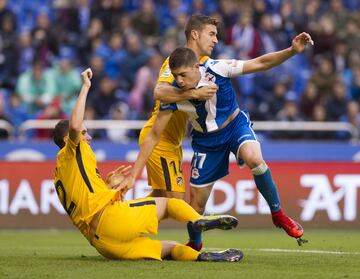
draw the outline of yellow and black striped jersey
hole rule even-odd
[[[93,216],[103,208],[107,203],[118,195],[117,191],[108,189],[105,183],[102,179],[97,168],[96,157],[89,144],[82,140],[77,145],[68,138],[64,147],[58,152],[57,157],[54,182],[56,191],[63,206],[73,222],[75,226],[79,228],[83,235],[89,239],[89,225]]]

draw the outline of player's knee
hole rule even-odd
[[[257,167],[263,163],[264,163],[264,162],[261,156],[253,156],[255,157],[250,157],[246,162],[245,160],[246,165],[251,169],[252,169]]]
[[[262,163],[252,168],[251,169],[252,173],[255,175],[261,175],[265,173],[268,169],[268,166],[267,165],[263,160]]]

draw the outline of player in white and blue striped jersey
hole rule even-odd
[[[303,235],[303,227],[287,216],[281,209],[277,188],[272,178],[271,173],[262,156],[260,145],[251,126],[251,122],[247,113],[238,107],[230,78],[243,74],[251,73],[266,70],[280,64],[294,55],[303,51],[307,44],[313,44],[311,37],[306,33],[301,33],[293,39],[291,47],[280,51],[267,54],[247,61],[233,60],[216,60],[208,59],[200,66],[193,51],[187,48],[178,48],[170,56],[169,65],[175,80],[174,85],[183,90],[195,89],[205,85],[216,85],[218,89],[216,94],[210,99],[206,101],[191,100],[174,103],[162,103],[160,110],[151,132],[145,140],[134,167],[134,174],[139,173],[171,117],[174,111],[179,110],[186,112],[189,116],[193,125],[192,140],[192,145],[194,152],[191,169],[190,204],[200,213],[204,212],[206,203],[215,182],[228,174],[229,156],[231,151],[238,160],[243,162],[251,169],[257,187],[267,202],[271,211],[274,224],[282,228],[292,237],[299,238]]]

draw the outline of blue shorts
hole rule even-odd
[[[192,146],[194,153],[191,164],[191,173],[190,182],[192,186],[199,187],[205,187],[223,177],[228,175],[229,159],[230,151],[236,156],[239,148],[244,142],[251,141],[257,141],[256,135],[252,128],[252,124],[247,113],[241,110],[240,113],[224,128],[217,131],[204,134],[196,131],[192,131]],[[237,162],[243,164],[242,159]]]

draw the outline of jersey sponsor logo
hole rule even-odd
[[[166,66],[164,69],[164,70],[161,75],[160,77],[164,77],[167,78],[171,76],[171,72],[169,66]]]
[[[191,171],[191,177],[194,179],[198,179],[200,176],[199,172],[197,168],[193,168]]]
[[[204,78],[209,82],[211,82],[215,83],[216,80],[215,76],[209,73],[206,73]]]
[[[209,64],[214,65],[215,65],[220,62],[218,60],[214,60]]]

